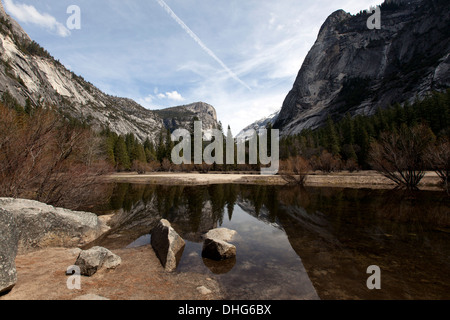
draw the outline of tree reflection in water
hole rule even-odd
[[[150,233],[156,222],[162,218],[169,220],[180,235],[189,242],[184,265],[187,270],[193,268],[191,264],[196,258],[213,273],[229,277],[226,282],[241,285],[235,273],[244,273],[245,268],[262,273],[269,268],[271,272],[285,272],[303,265],[319,297],[326,299],[450,299],[450,200],[445,193],[424,191],[406,194],[399,191],[328,188],[304,188],[296,186],[221,185],[199,186],[167,186],[119,184],[113,186],[111,202],[98,207],[98,214],[116,212],[111,221],[112,230],[97,242],[113,249],[126,247],[137,239]],[[203,234],[216,227],[227,226],[238,229],[243,227],[244,220],[256,228],[243,229],[237,260],[226,266],[207,261],[203,262],[198,254]],[[381,267],[383,279],[382,291],[369,291],[365,285],[367,279],[366,268],[374,264]],[[277,256],[274,241],[280,242],[277,250],[295,252],[296,260],[287,253],[279,256],[278,266],[270,269],[267,265],[272,256]],[[275,230],[279,230],[286,237],[286,244],[280,237],[272,239]],[[283,298],[289,297],[288,289],[277,295]],[[255,219],[251,224],[243,214]],[[254,259],[250,267],[246,259]],[[285,261],[292,261],[290,266],[285,266]],[[293,292],[292,298],[299,298]],[[285,275],[284,280],[292,279]],[[248,243],[255,243],[252,248]],[[302,297],[308,296],[304,291]]]

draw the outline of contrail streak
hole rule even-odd
[[[171,17],[173,19],[178,23],[195,42],[210,56],[217,62],[218,62],[225,71],[234,79],[249,90],[251,91],[251,88],[236,75],[231,69],[226,66],[224,62],[217,57],[201,40],[187,25],[183,22],[163,0],[156,0],[160,5]]]

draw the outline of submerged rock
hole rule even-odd
[[[99,270],[102,268],[110,269],[114,269],[121,264],[121,258],[113,253],[107,249],[102,247],[95,247],[91,249],[83,251],[80,253],[75,264],[76,266],[80,267],[81,275],[87,276],[91,276],[95,274]]]
[[[19,235],[17,231],[13,214],[0,208],[0,294],[10,291],[15,285],[17,281],[17,275],[15,261],[18,248]]]
[[[175,271],[181,259],[185,246],[185,242],[179,235],[172,227],[168,220],[162,219],[152,231],[151,236],[151,244],[157,256],[161,262],[166,271],[172,272]]]

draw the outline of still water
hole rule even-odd
[[[450,199],[445,193],[424,191],[413,194],[400,193],[395,191],[328,188],[305,188],[285,186],[247,186],[243,185],[171,186],[116,184],[113,188],[110,202],[96,209],[97,214],[116,213],[112,220],[113,229],[95,244],[114,249],[149,245],[153,226],[162,218],[169,220],[176,231],[185,239],[187,244],[177,272],[204,272],[219,281],[228,299],[450,299]],[[237,248],[237,259],[224,262],[214,262],[201,257],[203,234],[216,227],[225,227],[237,231],[238,235],[232,242]],[[381,268],[381,290],[368,290],[367,285],[367,268],[373,264]]]

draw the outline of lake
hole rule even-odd
[[[224,290],[226,299],[282,300],[325,299],[450,299],[450,197],[441,192],[423,191],[412,194],[399,191],[331,188],[303,188],[295,186],[214,185],[206,186],[165,186],[134,184],[116,184],[111,186],[111,201],[93,210],[99,214],[116,213],[111,221],[113,229],[95,243],[113,249],[150,245],[152,227],[162,218],[169,220],[174,228],[187,242],[177,272],[206,272],[218,281]],[[218,263],[201,257],[202,235],[217,226],[237,230],[238,235],[232,242],[237,248],[237,259]],[[367,288],[368,266],[378,266],[381,271],[381,290],[371,290]]]

